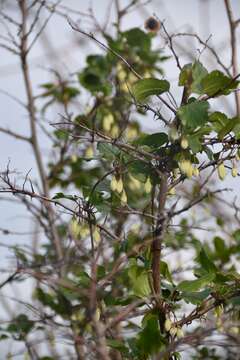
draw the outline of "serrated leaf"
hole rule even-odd
[[[203,270],[209,273],[216,273],[217,269],[214,263],[209,258],[204,249],[205,248],[201,248],[201,249],[197,258],[197,260],[200,264],[201,265]]]
[[[205,290],[198,292],[189,292],[185,293],[183,292],[182,296],[185,301],[188,302],[189,302],[195,305],[200,305],[202,301],[208,297],[211,292],[211,289],[205,289]]]
[[[178,290],[186,292],[196,292],[202,288],[207,285],[215,278],[215,274],[214,273],[210,273],[206,275],[205,275],[198,279],[190,281],[186,280],[181,282],[178,286]]]
[[[203,92],[208,95],[211,96],[217,95],[216,96],[222,95],[226,95],[230,94],[232,90],[236,89],[237,85],[238,86],[239,82],[225,75],[221,72],[217,70],[210,72],[202,81],[201,84],[203,88]]]
[[[153,78],[149,78],[145,79],[142,79],[137,81],[133,86],[132,90],[133,94],[137,101],[142,102],[148,98],[150,96],[155,95],[159,95],[169,90],[170,86],[169,82],[165,80],[161,80]]]
[[[206,76],[208,73],[208,72],[204,66],[198,61],[197,61],[193,64],[192,68],[192,72],[193,82],[191,86],[191,91],[194,93],[200,94],[204,93],[203,90],[202,81]]]
[[[109,160],[113,160],[118,156],[120,152],[117,148],[110,144],[104,143],[99,142],[97,146],[97,148],[100,153],[103,157],[104,159]]]
[[[143,136],[145,137],[138,139],[140,140],[136,142],[141,145],[146,145],[150,147],[156,148],[160,147],[166,143],[167,143],[168,139],[168,137],[166,133],[162,133],[163,132],[159,133],[155,133],[150,135]]]
[[[203,126],[208,120],[208,112],[209,106],[208,102],[204,101],[195,101],[183,106],[178,110],[177,114],[181,120],[182,124],[187,127],[190,128],[194,129],[200,126]]]

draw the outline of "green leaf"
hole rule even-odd
[[[123,354],[127,355],[129,352],[128,348],[126,347],[122,341],[114,339],[107,339],[107,345],[110,347],[119,351]]]
[[[237,87],[239,82],[229,77],[228,77],[221,72],[217,70],[210,72],[204,79],[203,79],[201,84],[203,88],[203,92],[210,96],[228,95],[233,90]]]
[[[148,275],[147,271],[143,268],[140,267],[133,263],[133,265],[129,268],[128,273],[128,275],[132,284],[132,288],[135,295],[142,298],[143,297],[148,297],[151,293],[151,289],[149,284]]]
[[[214,244],[216,253],[221,260],[225,263],[229,260],[229,251],[225,244],[224,240],[221,238],[217,236],[214,239]]]
[[[201,249],[197,258],[197,260],[200,264],[204,270],[205,271],[209,273],[213,273],[215,274],[217,270],[216,266],[214,264],[209,258],[204,249],[205,248],[201,248]]]
[[[208,73],[206,69],[199,61],[196,61],[192,64],[186,64],[182,69],[179,78],[179,83],[178,81],[179,86],[185,86],[188,90],[189,94],[192,93],[202,94],[203,93],[203,89],[201,83],[203,79]]]
[[[74,200],[72,201],[76,200],[76,196],[71,195],[67,195],[61,192],[57,192],[59,193],[56,193],[52,199],[55,200],[65,198],[63,199]]]
[[[148,78],[146,79],[138,80],[133,86],[132,90],[133,94],[137,101],[142,102],[148,98],[150,96],[155,95],[159,95],[169,90],[170,86],[169,82],[165,80],[161,80],[153,78]]]
[[[190,88],[191,85],[193,80],[192,75],[192,64],[190,63],[184,66],[181,71],[179,77],[178,85],[180,86],[184,86],[188,88]]]
[[[98,151],[99,151],[103,158],[103,159],[110,160],[115,160],[116,158],[120,153],[119,149],[118,148],[113,146],[113,145],[107,143],[103,143],[99,142],[97,146]]]
[[[210,273],[206,275],[205,275],[198,279],[190,281],[186,280],[181,282],[177,287],[179,291],[188,292],[195,292],[199,290],[207,285],[215,278],[215,274],[214,273]]]
[[[145,32],[138,28],[133,28],[123,33],[123,36],[126,38],[128,46],[129,46],[132,48],[139,48],[137,49],[141,51],[143,50],[147,52],[148,51],[150,51],[151,44],[151,40],[148,34],[145,33]]]
[[[151,166],[139,160],[134,160],[128,167],[129,171],[133,177],[134,177],[140,181],[143,182],[145,182],[147,178],[151,173]]]
[[[160,271],[161,275],[165,278],[170,282],[172,283],[173,282],[171,274],[169,270],[168,265],[166,262],[162,261],[160,263]]]
[[[31,331],[34,326],[34,322],[28,319],[28,317],[24,314],[20,314],[15,318],[11,324],[7,327],[7,331],[14,333],[18,333],[21,335],[26,335]]]
[[[160,347],[164,344],[164,340],[161,336],[159,329],[158,320],[157,316],[151,315],[148,319],[144,328],[140,333],[137,342],[138,347],[139,347],[144,355],[147,355],[152,354],[158,351]],[[138,359],[147,359],[145,358],[147,357],[143,356],[142,357],[138,357]]]
[[[168,142],[168,137],[166,133],[155,133],[153,134],[144,136],[144,137],[139,139],[137,142],[138,144],[142,145],[146,145],[150,147],[156,148],[160,147],[166,143]]]
[[[203,91],[203,87],[201,83],[203,79],[204,78],[205,78],[208,73],[205,67],[198,61],[197,61],[193,64],[192,68],[192,72],[193,82],[191,88],[191,89],[193,93],[201,94],[205,93]]]
[[[78,78],[81,85],[94,94],[97,92],[101,92],[105,95],[109,95],[111,92],[112,88],[109,82],[106,81],[106,78],[101,77],[97,71],[94,71],[94,69],[90,70],[91,69],[86,68],[83,72],[79,74]]]
[[[208,112],[209,106],[208,102],[204,101],[195,101],[181,107],[180,108],[177,113],[183,125],[189,128],[195,129],[196,128],[200,126],[203,126],[208,120]]]
[[[202,301],[208,297],[211,292],[211,289],[208,288],[204,290],[199,292],[183,292],[182,295],[183,299],[187,302],[189,302],[195,305],[200,305]]]

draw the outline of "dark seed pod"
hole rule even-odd
[[[158,31],[159,31],[159,30],[161,26],[160,20],[159,22],[156,18],[153,17],[148,18],[145,22],[145,29],[150,32],[154,32],[154,33]]]

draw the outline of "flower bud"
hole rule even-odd
[[[172,128],[171,126],[169,130],[169,134],[168,134],[170,139],[173,141],[177,140],[179,137],[179,135],[176,127],[172,126]]]
[[[168,194],[171,195],[175,195],[176,193],[176,191],[174,187],[173,187],[169,189]]]
[[[85,151],[85,156],[87,159],[91,159],[94,155],[93,147],[91,146],[89,146]]]
[[[111,127],[112,126],[114,122],[114,118],[112,114],[109,114],[103,118],[103,129],[108,132],[110,131]]]
[[[127,203],[127,196],[125,190],[122,191],[121,199],[121,203],[122,205],[126,205]]]
[[[170,331],[169,331],[171,336],[173,337],[177,334],[178,328],[176,327],[171,327]]]
[[[222,163],[218,166],[217,171],[218,169],[218,175],[220,180],[224,180],[226,176],[226,171],[225,167],[223,163]]]
[[[72,219],[72,220],[70,224],[70,231],[72,235],[75,239],[78,238],[81,232],[81,228],[77,220],[76,219]]]
[[[117,181],[115,176],[113,176],[110,184],[110,187],[113,192],[116,191],[117,187]]]
[[[152,188],[152,186],[150,178],[148,177],[146,182],[144,186],[146,193],[150,193]]]
[[[190,160],[182,160],[181,162],[180,160],[179,167],[182,173],[186,175],[189,178],[191,178],[193,174],[193,168],[192,164]]]
[[[171,329],[172,323],[170,319],[168,318],[167,318],[164,324],[165,329],[167,332]]]
[[[101,239],[100,233],[98,228],[96,226],[95,229],[93,233],[93,238],[96,243],[99,243]]]
[[[182,329],[183,328],[178,328],[176,334],[177,337],[180,338],[184,337],[184,333]]]
[[[195,167],[193,169],[193,175],[197,177],[199,176],[199,169]]]
[[[119,129],[118,125],[113,125],[112,129],[111,130],[110,134],[113,138],[117,138],[119,135]]]
[[[130,176],[131,181],[129,182],[129,186],[132,191],[136,190],[140,190],[142,185],[141,186],[141,182],[137,179],[132,176]]]
[[[182,137],[181,141],[181,145],[182,149],[187,149],[189,145],[188,141],[186,137]]]
[[[238,175],[238,171],[236,167],[233,167],[231,173],[233,177],[236,177]]]
[[[116,190],[120,195],[122,193],[123,189],[123,182],[121,178],[117,179],[119,180],[116,179]]]

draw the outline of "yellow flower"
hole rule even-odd
[[[199,176],[199,169],[195,167],[193,169],[193,175],[197,177]]]
[[[95,242],[95,243],[99,243],[101,239],[100,233],[98,228],[96,226],[95,229],[93,233],[93,238]]]
[[[144,186],[146,193],[150,193],[152,189],[152,186],[150,178],[148,177],[146,182]]]
[[[85,151],[85,157],[89,159],[93,157],[94,155],[94,153],[92,145],[90,145]]]
[[[81,232],[81,227],[76,219],[72,219],[70,225],[70,231],[73,237],[74,238],[78,238]]]
[[[224,180],[226,176],[226,171],[225,167],[223,163],[222,163],[218,166],[217,171],[218,169],[218,175],[220,180]]]
[[[165,329],[167,332],[171,329],[172,325],[172,323],[170,319],[168,318],[167,318],[164,324]]]
[[[114,123],[114,118],[112,114],[110,114],[106,115],[103,119],[103,129],[107,132],[109,132],[110,131],[112,126]]]
[[[182,136],[181,142],[181,146],[183,149],[187,149],[189,145],[187,138],[183,137]]]
[[[171,336],[175,336],[177,334],[178,328],[176,327],[171,327],[170,331],[169,331],[171,335]]]
[[[122,205],[126,205],[127,203],[127,196],[125,190],[123,190],[121,196],[121,203]]]
[[[113,125],[111,131],[110,130],[110,134],[113,138],[117,138],[119,135],[119,129],[118,125],[114,124],[116,125]]]
[[[178,328],[176,334],[177,337],[180,338],[184,337],[184,333],[182,329],[180,328]]]
[[[169,189],[168,194],[171,195],[175,195],[176,193],[176,191],[174,187],[173,187]]]
[[[191,178],[193,175],[193,168],[192,164],[190,160],[181,160],[179,164],[179,167],[182,173],[184,174],[189,178]]]
[[[231,173],[233,177],[236,177],[238,174],[238,169],[235,167],[233,167]]]
[[[119,194],[122,193],[123,189],[123,182],[121,178],[117,179],[119,180],[115,180],[117,181],[116,190]]]
[[[117,187],[117,180],[115,176],[113,176],[110,184],[110,187],[113,192],[116,191]]]
[[[141,188],[141,182],[137,179],[132,176],[130,176],[129,188],[133,191],[136,190],[140,190]]]
[[[126,130],[126,136],[127,140],[131,141],[135,139],[137,137],[138,133],[137,129],[133,127],[128,127]]]
[[[127,75],[127,73],[124,69],[121,64],[117,64],[117,75],[120,81],[124,81],[126,79]]]

